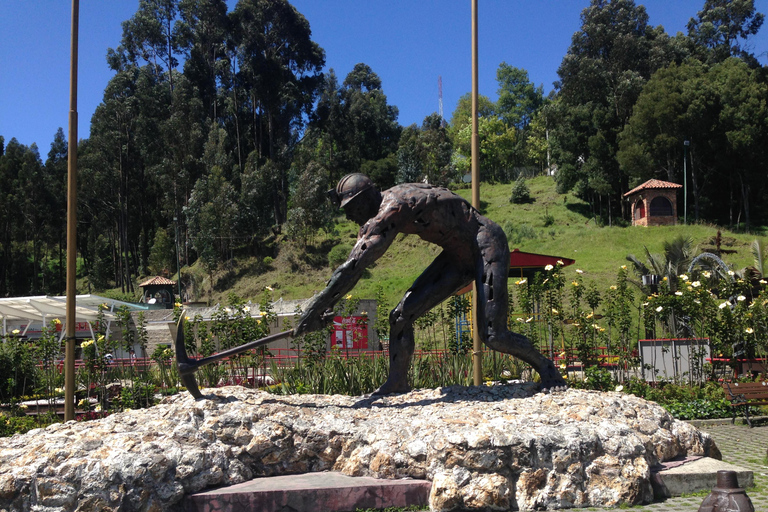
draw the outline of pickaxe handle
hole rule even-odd
[[[293,335],[293,330],[285,331],[267,336],[261,339],[228,349],[213,355],[200,359],[193,359],[188,357],[184,340],[184,318],[183,314],[178,323],[175,347],[177,365],[182,382],[191,394],[196,398],[202,398],[193,373],[200,367],[252,349]]]

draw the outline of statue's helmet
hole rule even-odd
[[[366,176],[360,173],[352,173],[342,177],[335,188],[327,192],[333,202],[337,207],[342,208],[362,193],[374,187],[373,182]]]

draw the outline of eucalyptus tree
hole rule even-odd
[[[347,133],[349,129],[340,85],[334,69],[330,69],[325,75],[319,92],[317,105],[310,119],[302,144],[302,154],[306,154],[324,168],[332,170],[328,180],[337,179],[346,174],[353,171],[347,146]]]
[[[56,294],[63,294],[66,288],[65,275],[65,256],[64,251],[66,235],[67,188],[68,168],[68,144],[62,128],[58,128],[45,162],[44,187],[49,192],[46,197],[49,202],[49,213],[46,223],[46,230],[50,254],[56,257],[55,271],[51,273],[46,289]]]
[[[208,175],[198,180],[190,197],[188,205],[183,209],[188,222],[191,243],[204,267],[209,275],[209,290],[213,288],[214,271],[218,268],[219,264],[232,258],[232,252],[235,240],[235,227],[237,222],[238,210],[237,194],[233,186],[224,176],[220,167],[214,166]]]
[[[4,147],[0,159],[0,296],[27,294],[31,289],[40,292],[40,283],[38,279],[41,238],[45,217],[43,213],[46,207],[42,199],[42,171],[43,167],[36,145],[25,146],[13,138]]]
[[[261,164],[268,159],[274,163],[274,168],[278,173],[273,200],[281,202],[274,205],[278,225],[284,222],[289,183],[286,174],[288,157],[312,108],[322,81],[322,68],[325,63],[325,52],[312,40],[309,21],[285,0],[241,0],[230,15],[232,29],[231,42],[234,74],[232,86],[238,90],[231,95],[238,103],[232,106],[238,121],[237,139],[241,155],[256,151]]]
[[[133,65],[150,64],[157,75],[167,75],[169,91],[174,89],[173,75],[178,65],[181,54],[181,24],[177,22],[179,14],[179,0],[140,0],[137,11],[130,19],[123,22],[123,36],[117,52],[124,60]],[[110,62],[116,63],[114,51],[110,50]]]
[[[292,167],[293,174],[291,196],[289,205],[287,227],[288,235],[302,247],[315,241],[315,236],[323,230],[330,231],[332,220],[336,213],[327,197],[329,171],[313,161],[302,169]]]
[[[544,104],[543,86],[536,87],[530,80],[526,70],[511,66],[503,61],[497,70],[496,79],[499,86],[498,91],[497,111],[502,120],[509,126],[513,126],[522,131],[526,129],[538,111]]]
[[[221,101],[218,96],[218,89],[222,85],[221,78],[226,68],[226,43],[230,28],[226,2],[222,0],[181,0],[179,4],[179,15],[182,22],[179,24],[178,37],[181,50],[185,57],[183,68],[185,76],[197,91],[209,124],[218,118]]]
[[[573,189],[586,198],[607,196],[610,209],[614,201],[619,204],[621,194],[628,190],[628,178],[622,173],[616,157],[618,134],[631,116],[634,104],[644,85],[654,71],[674,61],[680,60],[685,53],[684,45],[668,37],[663,28],[650,26],[645,8],[631,0],[593,0],[581,14],[582,26],[573,36],[571,44],[558,70],[560,80],[557,86],[559,101],[558,108],[553,110],[554,126],[552,133],[553,155],[558,165],[556,179],[561,192]]]
[[[246,103],[239,107],[248,114],[247,148],[257,150],[262,158],[276,159],[282,148],[292,143],[295,130],[302,127],[305,115],[309,115],[322,80],[321,70],[325,63],[324,51],[312,40],[309,21],[285,0],[241,0],[230,15],[232,26],[231,36],[237,52],[239,67],[236,78],[237,86],[247,91]]]
[[[632,116],[619,136],[619,148],[617,158],[623,170],[630,178],[632,184],[638,184],[652,178],[679,183],[683,182],[683,162],[688,157],[687,170],[691,179],[690,187],[693,198],[693,217],[698,222],[702,211],[702,203],[706,201],[703,192],[708,183],[712,182],[722,141],[717,142],[718,95],[709,78],[707,67],[694,58],[680,65],[673,64],[655,73],[645,86],[636,103]]]
[[[108,63],[117,73],[141,68],[140,78],[152,80],[157,87],[153,95],[141,97],[142,111],[135,121],[141,132],[149,134],[140,145],[141,159],[136,168],[141,181],[162,194],[153,216],[162,229],[168,227],[174,218],[181,219],[181,209],[187,202],[195,182],[204,172],[201,161],[206,132],[216,110],[216,90],[227,27],[226,4],[212,0],[141,0],[135,14],[123,24],[123,33],[120,45],[108,52]],[[145,268],[155,223],[142,216],[143,227],[140,248],[141,267]],[[186,231],[183,224],[178,232],[181,237],[179,246],[186,248]],[[177,70],[183,60],[185,75]]]
[[[517,160],[518,142],[517,129],[513,126],[509,126],[497,115],[482,117],[478,120],[479,154],[481,169],[481,179],[493,182],[508,182],[515,178],[513,170]],[[458,164],[458,169],[463,173],[469,172],[469,160],[471,156],[471,147],[472,127],[468,123],[454,137],[454,144],[458,153],[464,157]]]
[[[454,110],[451,116],[449,129],[452,136],[453,136],[471,123],[471,93],[466,93],[460,97]],[[497,105],[488,97],[480,94],[478,97],[478,116],[481,118],[494,116],[498,114]]]
[[[389,105],[386,96],[383,91],[380,77],[366,64],[358,63],[346,77],[343,84],[342,95],[349,124],[348,134],[351,138],[352,160],[359,162],[370,160],[377,160],[396,151],[400,134],[400,127],[397,121],[399,112],[396,106]]]
[[[399,147],[397,152],[398,164],[398,170],[397,181],[401,183],[423,181],[440,186],[446,186],[457,179],[455,170],[451,163],[453,145],[446,128],[438,114],[434,113],[425,118],[420,128],[414,124],[404,129],[401,135]]]
[[[389,105],[379,76],[365,63],[357,63],[340,85],[333,69],[325,76],[319,94],[317,107],[312,115],[302,142],[299,158],[305,164],[310,158],[329,171],[328,181],[333,184],[344,175],[353,172],[368,172],[379,186],[387,187],[393,185],[396,171],[395,157],[402,127],[397,123],[398,109],[394,105]]]
[[[764,14],[756,11],[753,0],[706,0],[702,9],[687,23],[688,35],[703,52],[703,60],[709,63],[721,62],[730,57],[739,57],[753,67],[759,67],[757,60],[749,50],[748,39],[759,31],[764,21]]]
[[[683,183],[684,160],[688,158],[686,168],[691,183],[695,217],[733,225],[743,220],[747,230],[751,227],[753,212],[763,213],[750,206],[764,197],[766,190],[761,170],[768,162],[768,110],[768,87],[757,70],[752,70],[743,60],[732,58],[711,67],[692,59],[679,66],[673,65],[656,73],[646,85],[636,104],[633,115],[620,136],[618,159],[623,169],[637,183],[654,177]]]
[[[127,292],[133,292],[132,275],[139,265],[138,240],[152,236],[146,226],[153,226],[164,191],[160,190],[156,172],[166,150],[162,129],[166,121],[169,91],[152,66],[136,67],[128,64],[114,76],[105,89],[103,102],[97,107],[92,119],[91,136],[84,152],[82,165],[84,196],[91,198],[91,202],[82,206],[88,227],[104,234],[114,247],[115,283]]]

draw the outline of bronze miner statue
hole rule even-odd
[[[380,193],[367,176],[356,173],[343,177],[329,195],[336,206],[342,208],[348,218],[361,226],[356,243],[347,260],[334,271],[325,289],[314,296],[293,332],[296,336],[322,328],[330,318],[329,310],[354,287],[363,274],[364,270],[384,254],[399,233],[414,234],[444,249],[416,280],[390,315],[390,367],[388,379],[374,394],[381,394],[408,392],[407,373],[415,347],[413,327],[415,320],[473,281],[477,281],[478,297],[478,322],[481,340],[490,348],[517,357],[531,365],[541,376],[542,390],[565,390],[566,384],[552,362],[538,351],[525,336],[509,331],[507,327],[508,303],[507,280],[510,260],[507,238],[499,226],[482,215],[463,198],[446,189],[418,183],[400,184]]]

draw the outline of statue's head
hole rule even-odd
[[[360,225],[364,224],[377,213],[381,204],[381,195],[371,180],[365,175],[358,173],[353,173],[345,176],[341,179],[335,189],[329,190],[328,194],[334,204],[338,207],[344,209],[347,218]]]

